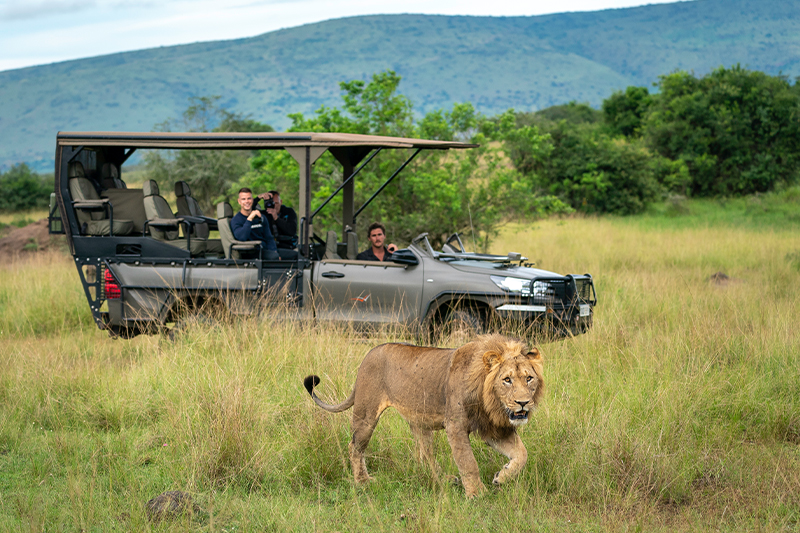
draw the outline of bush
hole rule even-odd
[[[49,195],[54,189],[53,179],[41,176],[34,172],[25,164],[21,163],[14,166],[7,172],[0,175],[0,211],[15,211],[47,207],[49,203]]]
[[[690,174],[689,191],[694,196],[739,195],[770,191],[779,183],[791,184],[798,182],[798,164],[800,160],[800,94],[785,78],[747,70],[737,66],[729,69],[720,68],[700,79],[684,71],[662,76],[659,83],[660,94],[653,97],[653,103],[642,127],[643,134],[650,146],[666,158],[685,161]]]
[[[517,147],[510,150],[510,154],[521,153],[520,157],[511,157],[516,166],[544,191],[559,198],[574,209],[587,213],[610,213],[624,215],[638,213],[644,210],[648,203],[658,198],[662,189],[656,178],[656,169],[666,176],[672,176],[676,173],[670,169],[660,169],[655,156],[645,149],[641,143],[611,138],[597,126],[573,126],[562,120],[558,124],[542,122],[542,129],[549,134],[549,155],[532,159],[523,155],[529,151],[517,149],[522,145],[515,134],[510,137],[510,144]]]

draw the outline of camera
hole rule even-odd
[[[264,206],[262,209],[259,205],[261,198],[255,198],[251,210],[264,210],[276,207],[274,201],[271,197],[265,200],[264,201]]]

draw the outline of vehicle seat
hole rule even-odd
[[[179,181],[175,183],[175,191],[178,216],[187,216],[202,217],[204,216],[196,199],[191,194],[190,186],[184,181]],[[195,224],[193,230],[194,230],[193,237],[208,238],[210,229],[208,224]]]
[[[116,166],[111,163],[104,163],[101,172],[101,185],[103,189],[127,189],[127,185],[125,183],[119,176],[119,172]]]
[[[348,231],[345,233],[346,241],[347,251],[346,255],[348,260],[356,260],[358,255],[358,247],[357,234],[353,231]]]
[[[143,184],[144,206],[151,235],[155,240],[163,241],[185,250],[188,248],[192,256],[202,255],[206,250],[206,240],[198,238],[190,239],[180,239],[179,229],[183,219],[175,217],[167,201],[160,195],[157,183],[153,180],[148,180]],[[188,227],[184,225],[185,233]]]
[[[108,199],[101,199],[91,181],[86,177],[82,163],[78,162],[71,162],[68,167],[68,177],[70,193],[80,228],[81,234],[97,236],[108,235],[113,227],[113,235],[129,235],[133,229],[134,224],[132,220],[113,218],[113,206]]]
[[[337,252],[338,245],[337,241],[338,237],[335,231],[332,230],[327,232],[326,243],[326,249],[324,254],[323,259],[341,259]]]
[[[231,205],[227,202],[222,202],[217,205],[218,228],[224,255],[226,259],[241,259],[243,255],[251,255],[256,257],[260,254],[261,241],[240,241],[236,240],[231,229],[230,222],[234,215]]]

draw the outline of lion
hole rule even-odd
[[[487,491],[481,481],[478,466],[470,445],[469,434],[475,432],[491,447],[508,458],[509,462],[494,476],[493,483],[498,486],[516,476],[527,462],[527,450],[515,430],[529,421],[532,411],[538,404],[544,392],[542,356],[536,348],[528,348],[524,342],[499,335],[482,335],[457,349],[445,349],[394,343],[380,345],[369,351],[359,367],[354,388],[348,398],[338,405],[329,405],[318,398],[314,390],[321,380],[315,374],[305,378],[304,385],[316,404],[327,412],[338,413],[353,407],[352,428],[353,436],[349,448],[350,460],[356,484],[374,480],[367,471],[364,453],[383,410],[393,406],[409,424],[415,439],[417,458],[437,470],[433,458],[433,431],[444,429],[468,499]]]

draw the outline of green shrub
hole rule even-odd
[[[545,131],[549,133],[552,150],[549,155],[530,167],[530,171],[536,174],[534,179],[544,190],[561,199],[575,209],[587,213],[610,213],[626,215],[642,212],[650,202],[659,197],[661,188],[656,178],[654,156],[638,142],[631,143],[623,139],[613,139],[596,127],[572,127],[563,121],[554,125],[545,126]]]
[[[649,113],[643,121],[642,132],[650,146],[670,160],[684,160],[691,174],[690,191],[694,196],[738,195],[770,191],[779,183],[796,183],[799,178],[797,168],[800,161],[800,94],[785,78],[737,67],[719,68],[701,79],[683,71],[660,77],[658,96],[654,97]]]
[[[12,211],[48,207],[50,193],[53,192],[53,182],[52,178],[43,177],[34,172],[23,162],[14,166],[8,171],[0,175],[0,211]]]

